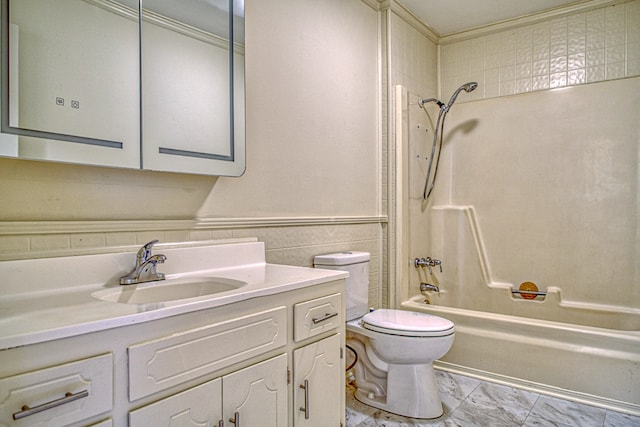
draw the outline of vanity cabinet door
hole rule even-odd
[[[284,354],[263,362],[235,372],[223,377],[223,409],[225,424],[229,421],[234,420],[229,425],[272,427],[282,427],[287,426],[287,356]]]
[[[287,425],[287,356],[285,354],[232,373],[133,411],[129,415],[130,427],[149,427],[218,426],[222,420],[224,425],[254,426],[267,427],[283,427]]]
[[[344,410],[343,406],[344,398],[344,364],[341,355],[341,333],[329,337],[297,349],[293,351],[294,363],[294,426],[299,427],[337,427],[342,425]]]
[[[221,409],[222,391],[222,380],[219,378],[141,408],[130,412],[129,417],[129,427],[147,427],[151,426],[162,427],[201,426],[217,426],[222,417]]]

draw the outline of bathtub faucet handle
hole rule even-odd
[[[428,257],[424,258],[415,258],[414,262],[414,266],[417,268],[422,267],[426,267],[429,269],[429,273],[432,275],[433,274],[432,267],[438,266],[440,270],[441,274],[443,271],[442,267],[442,263],[441,261],[437,259],[432,259],[431,257]]]
[[[431,263],[431,258],[429,257],[425,258],[415,258],[414,260],[414,264],[415,268],[425,267],[429,266],[430,261]]]
[[[441,274],[443,271],[442,264],[441,260],[436,259],[432,259],[432,266],[438,266]]]

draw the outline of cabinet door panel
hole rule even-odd
[[[207,427],[215,425],[222,419],[221,404],[222,393],[221,388],[222,382],[219,378],[133,411],[129,415],[130,427]]]
[[[341,335],[337,334],[305,346],[294,351],[294,426],[299,427],[337,427],[341,425],[343,414],[344,388],[343,384],[344,374],[344,363],[340,356],[341,340]]]
[[[282,427],[287,425],[287,356],[284,354],[233,373],[223,377],[224,394],[223,399],[223,411],[225,418],[225,425],[228,420],[234,418],[234,414],[239,413],[240,426]]]

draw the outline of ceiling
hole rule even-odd
[[[398,0],[405,6],[440,35],[447,35],[489,24],[511,19],[576,3],[582,3],[586,1],[566,0]]]

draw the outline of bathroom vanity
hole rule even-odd
[[[9,261],[0,263],[0,273],[9,281],[0,303],[0,426],[175,426],[192,425],[221,426],[344,426],[344,272],[265,264],[263,243],[248,242],[197,247],[155,248],[167,256],[167,262],[158,268],[166,271],[169,286],[179,286],[208,277],[241,285],[235,288],[200,296],[161,301],[128,303],[126,299],[139,290],[158,283],[130,285],[117,302],[103,299],[108,290],[120,290],[114,282],[128,271],[135,257],[132,253],[123,253],[39,260]],[[81,285],[61,287],[78,269],[91,277]],[[45,272],[41,282],[19,292],[19,280],[31,280]],[[95,283],[102,274],[103,283]]]

